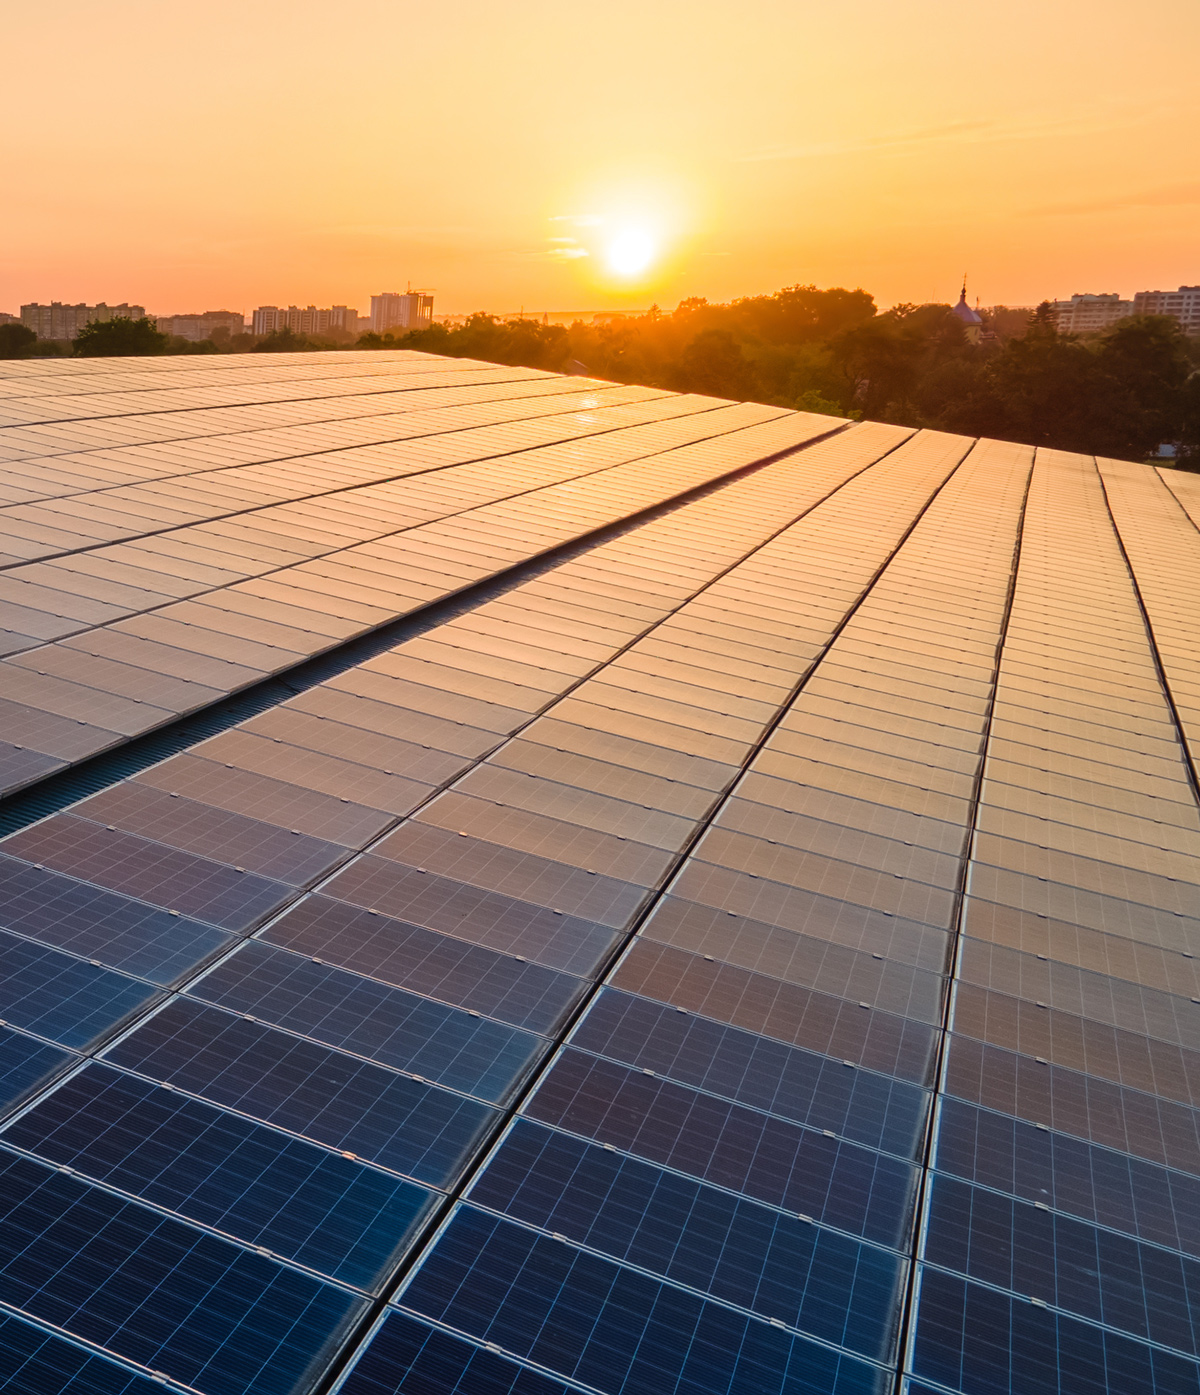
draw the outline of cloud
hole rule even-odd
[[[1102,213],[1117,212],[1128,209],[1185,207],[1200,204],[1200,182],[1193,181],[1165,186],[1154,189],[1115,194],[1105,197],[1065,202],[1037,207],[1028,211],[1035,216],[1073,216]]]
[[[587,258],[590,254],[587,248],[579,244],[576,238],[569,236],[553,236],[546,239],[550,246],[542,255],[558,260],[572,260]],[[603,221],[596,215],[554,215],[547,220],[552,223],[565,224],[573,228],[595,227]]]

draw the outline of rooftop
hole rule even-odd
[[[1200,1197],[1192,1092],[1200,935],[1200,799],[1191,755],[1200,740],[1200,478],[1138,465],[402,351],[0,363],[0,582],[7,626],[0,668],[0,1021],[5,1372],[13,1390],[223,1395],[892,1393],[923,1395],[1200,1389],[1190,1306]]]

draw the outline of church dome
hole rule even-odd
[[[951,313],[967,327],[981,327],[983,323],[982,317],[968,305],[966,298],[966,284],[964,280],[959,302],[952,309]]]

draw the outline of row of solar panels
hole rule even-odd
[[[420,472],[409,478],[107,546],[8,570],[0,579],[0,607],[8,618],[11,655],[0,663],[0,718],[5,739],[2,788],[11,790],[210,703],[222,696],[554,548],[831,429],[829,419],[752,406],[715,406],[709,399],[667,398],[641,405],[575,412],[536,429],[555,443],[526,450],[528,431],[514,426],[484,430],[485,441],[463,439],[436,461],[409,439],[385,468]]]
[[[1181,736],[1191,719],[1195,542],[1188,485],[1131,467],[1010,447],[866,426],[851,430],[631,532],[8,841],[10,1090],[26,1102],[2,1132],[16,1241],[0,1280],[13,1389],[156,1389],[135,1368],[202,1390],[299,1390],[334,1372],[345,1392],[890,1390],[898,1362],[912,1392],[1200,1390],[1191,1312],[1200,1226],[1192,1062],[1198,806]]]
[[[380,1285],[434,1203],[503,1120],[499,1111],[542,1055],[638,903],[666,868],[679,833],[668,810],[651,843],[531,812],[520,831],[527,844],[561,831],[626,864],[571,874],[568,864],[515,845],[508,866],[409,870],[389,828],[451,780],[551,702],[582,679],[661,621],[725,567],[905,436],[891,428],[866,428],[757,474],[568,564],[398,650],[7,841],[12,940],[5,1006],[12,1085],[35,1091],[66,1070],[69,1077],[16,1116],[8,1144],[73,1172],[67,1175],[22,1158],[9,1233],[28,1233],[49,1184],[64,1186],[104,1234],[119,1222],[129,1247],[111,1259],[105,1279],[79,1295],[89,1241],[81,1230],[59,1249],[41,1228],[36,1247],[62,1264],[17,1302],[24,1311],[200,1389],[293,1389],[327,1359]],[[604,784],[638,779],[685,794],[695,820],[729,764],[572,722],[567,711],[553,720],[555,747],[527,734],[524,747],[553,758],[572,729],[586,748],[575,759],[615,817],[653,818],[644,805],[603,793]],[[736,597],[710,604],[685,650],[702,659],[736,626],[743,648],[749,636]],[[312,883],[326,883],[202,978],[196,972]],[[361,877],[388,878],[403,918],[381,914],[354,890]],[[556,878],[556,905],[537,911],[536,886],[511,882]],[[455,828],[440,835],[452,848],[489,846]],[[656,751],[679,775],[642,773]],[[420,833],[437,837],[436,800]],[[81,1297],[76,1311],[62,1313],[64,1291]],[[376,851],[330,874],[368,844]],[[161,988],[191,987],[164,1001]]]
[[[474,381],[473,375],[487,374],[489,381],[517,380],[563,382],[562,376],[525,368],[402,352],[377,354],[320,354],[289,362],[280,356],[186,365],[153,366],[147,359],[135,364],[99,360],[90,364],[65,362],[56,369],[9,360],[0,365],[0,426],[18,429],[14,439],[25,439],[19,429],[29,425],[140,417],[148,417],[147,423],[129,422],[134,429],[166,427],[162,415],[282,404],[400,391],[423,384]]]
[[[1196,1283],[1200,1273],[1200,1184],[1194,1109],[1200,1032],[1200,989],[1192,957],[1200,945],[1200,836],[1195,787],[1169,697],[1181,687],[1163,688],[1156,650],[1172,633],[1167,617],[1142,610],[1150,576],[1130,573],[1120,542],[1149,532],[1171,498],[1154,475],[1131,467],[1042,453],[1027,512],[974,839],[922,1252],[924,1262],[911,1358],[920,1373],[955,1388],[1049,1389],[1061,1369],[1067,1389],[1194,1390],[1197,1385]],[[1126,490],[1114,503],[1115,534],[1105,491]],[[1175,509],[1176,535],[1191,524]]]

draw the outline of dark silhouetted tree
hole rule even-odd
[[[752,372],[739,344],[727,329],[705,329],[689,342],[678,359],[677,382],[682,390],[725,398],[745,399],[752,391]]]
[[[102,321],[89,321],[74,341],[74,353],[79,356],[141,356],[162,354],[168,349],[169,336],[158,331],[153,320],[147,317],[136,319],[116,317]]]
[[[25,325],[13,322],[0,325],[0,358],[9,359],[24,357],[30,353],[37,342],[37,334]]]

